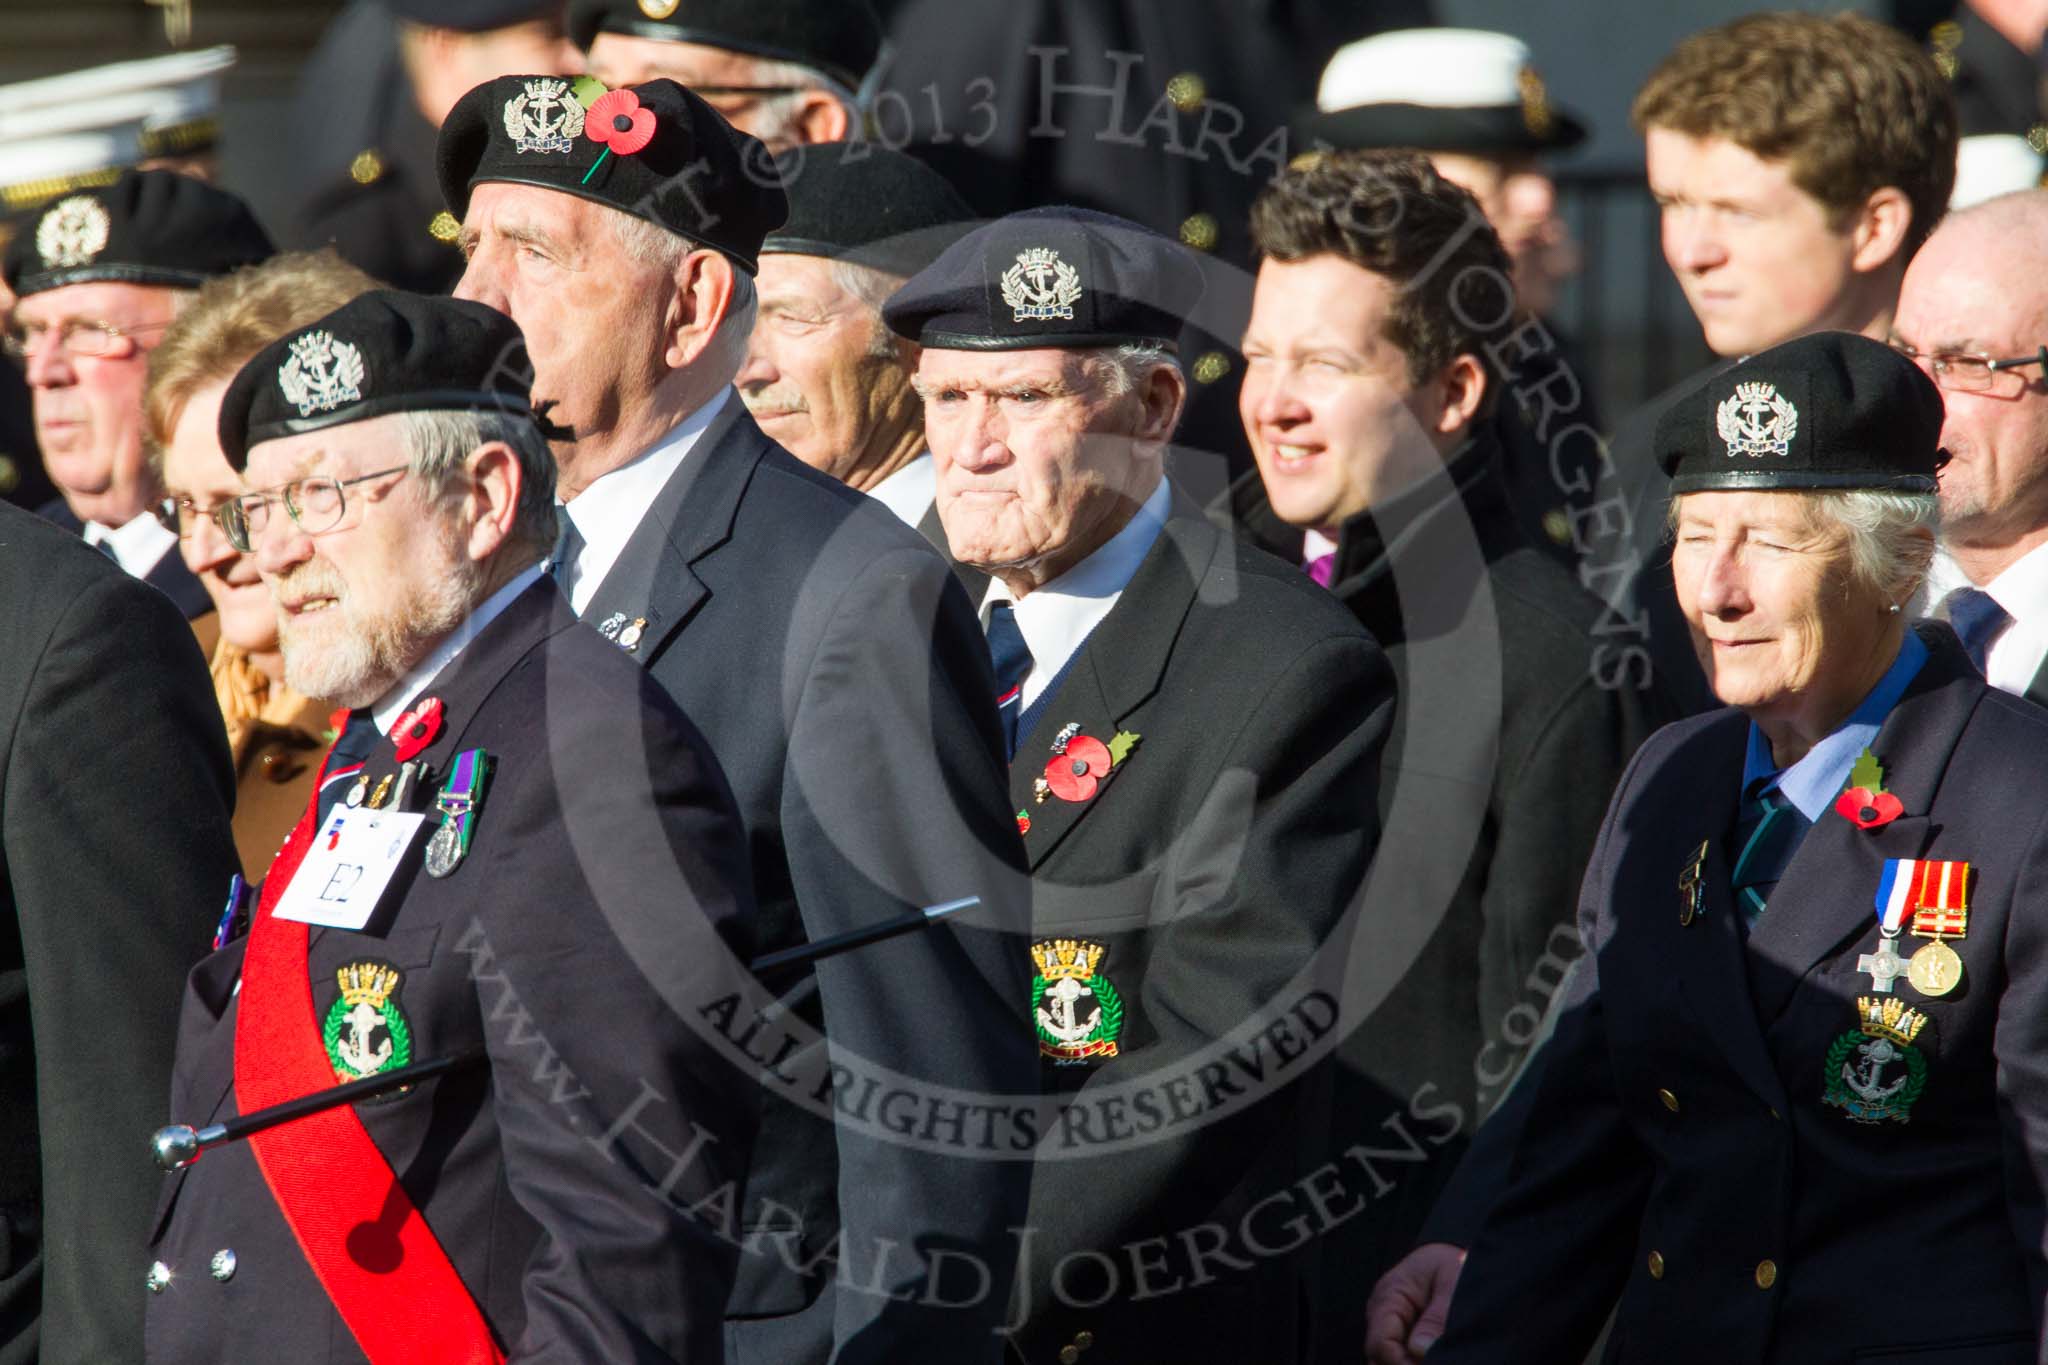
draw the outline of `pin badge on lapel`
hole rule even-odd
[[[1681,926],[1689,926],[1703,911],[1703,869],[1709,842],[1703,840],[1689,855],[1678,876],[1678,888],[1680,904],[1678,918]]]
[[[648,618],[643,617],[627,618],[623,612],[611,614],[598,628],[601,634],[628,652],[634,652],[644,636]]]

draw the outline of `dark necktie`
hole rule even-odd
[[[1987,672],[1988,649],[2000,634],[2013,623],[2013,618],[1991,595],[1978,588],[1966,586],[1950,592],[1945,601],[1948,616],[1968,655],[1981,674]]]
[[[549,557],[547,571],[557,582],[565,593],[571,590],[576,559],[584,545],[583,539],[565,505],[557,504],[554,509],[559,534]]]
[[[1033,659],[1022,633],[1015,621],[1012,603],[999,600],[991,605],[987,635],[997,687],[997,701],[1004,734],[1006,759],[1013,757],[1017,745],[1022,683],[1032,667]]]
[[[119,557],[110,540],[104,539],[91,539],[87,542],[110,560],[119,565],[120,563]]]
[[[364,709],[350,712],[350,718],[334,746],[327,767],[327,772],[331,774],[362,764],[380,738],[370,712]],[[319,794],[318,822],[324,824],[333,807],[353,784],[353,779],[336,779],[325,782]]]
[[[1733,834],[1731,888],[1746,925],[1753,926],[1764,912],[1769,895],[1780,880],[1812,823],[1779,791],[1773,788],[1746,797]]]

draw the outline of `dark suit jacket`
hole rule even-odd
[[[365,930],[312,929],[308,963],[316,1015],[336,1001],[340,966],[374,960],[401,972],[397,996],[418,1062],[482,1046],[489,1064],[417,1086],[357,1111],[512,1360],[659,1362],[717,1360],[723,1307],[737,1261],[736,1230],[686,1212],[743,1175],[757,1116],[757,1089],[743,1069],[716,1055],[695,1015],[705,1002],[691,960],[748,956],[745,847],[729,793],[701,739],[657,687],[575,619],[550,579],[521,593],[423,693],[444,700],[444,728],[420,757],[444,776],[458,751],[483,747],[495,764],[466,860],[446,879],[423,875],[418,842]],[[246,1143],[235,1143],[164,1179],[152,1252],[173,1274],[169,1289],[148,1297],[149,1360],[161,1362],[359,1361],[363,1358],[285,1222]],[[195,967],[185,997],[171,1108],[187,1124],[218,1122],[237,1113],[234,1058],[244,937]],[[371,750],[364,772],[385,775],[399,766],[388,738]],[[220,1247],[237,1253],[233,1279],[216,1282],[208,1264]],[[714,1135],[678,1172],[698,1126]],[[431,810],[434,784],[425,785],[410,808]]]
[[[177,549],[172,547],[142,580],[171,599],[188,621],[211,613],[214,609],[212,601],[197,578],[189,571]],[[84,525],[59,497],[37,508],[38,515],[79,537],[83,535]]]
[[[0,1026],[0,1363],[35,1361],[40,1317],[41,1361],[87,1364],[140,1358],[147,1211],[156,1186],[142,1144],[163,1118],[179,992],[186,969],[200,957],[237,863],[229,826],[233,790],[221,721],[192,632],[164,600],[78,541],[19,508],[0,506],[0,786]]]
[[[894,1133],[891,1117],[937,1084],[999,1106],[1035,1092],[1034,1050],[1016,1020],[1031,977],[1015,931],[1023,922],[1022,856],[1003,785],[991,663],[972,609],[941,557],[882,505],[808,468],[765,436],[732,398],[644,517],[583,616],[623,642],[701,728],[732,784],[749,840],[763,952],[899,917],[923,905],[979,894],[985,905],[969,924],[956,921],[830,960],[785,994],[786,1016],[746,1029],[763,1060],[777,1059],[748,1190],[750,1244],[732,1304],[731,1358],[784,1365],[917,1358],[991,1362],[1012,1257],[1007,1230],[1023,1215],[1029,1143],[1001,1143],[1002,1160],[977,1146]],[[988,1288],[942,1287],[937,1297],[975,1300],[964,1310],[928,1305],[922,1258],[935,1250],[976,1255],[990,1274]],[[837,1293],[829,1254],[838,1252],[843,1280],[887,1292]]]
[[[1034,940],[1090,942],[1104,948],[1098,969],[1124,1010],[1116,1056],[1082,1063],[1047,1062],[1044,1083],[1065,1109],[1047,1131],[1032,1189],[1029,1256],[1019,1273],[1017,1355],[1032,1365],[1052,1365],[1071,1346],[1112,1361],[1289,1362],[1304,1358],[1312,1259],[1271,1224],[1246,1215],[1263,1198],[1281,1199],[1323,1144],[1328,1075],[1325,1049],[1305,1050],[1343,1020],[1327,972],[1340,971],[1353,907],[1377,842],[1376,784],[1392,713],[1393,680],[1381,651],[1349,615],[1294,568],[1237,541],[1182,505],[1023,733],[1010,769],[1011,803],[1030,818]],[[1059,735],[1070,725],[1106,744],[1122,730],[1139,736],[1128,756],[1085,802],[1036,795]],[[1183,1230],[1217,1238],[1217,1260],[1194,1261]],[[1033,1017],[1018,1001],[1020,1032]]]
[[[2048,824],[2035,797],[2048,762],[2048,715],[1984,685],[1945,626],[1918,627],[1933,653],[1871,745],[1905,814],[1867,832],[1830,812],[1813,825],[1746,941],[1726,885],[1749,720],[1729,709],[1667,727],[1643,747],[1613,802],[1579,905],[1590,952],[1545,1057],[1506,1191],[1472,1247],[1434,1363],[1578,1360],[1619,1296],[1610,1361],[1993,1362],[2034,1361],[2048,1274],[2043,1217],[2048,1160],[2048,922],[2036,911],[2048,882]],[[1927,1078],[1906,1122],[1859,1123],[1824,1101],[1839,1040],[1861,1047],[1856,1000],[1876,997],[1856,961],[1878,945],[1873,900],[1885,858],[1967,859],[1973,870],[1961,986],[1931,998],[1901,979],[1892,996],[1927,1019],[1915,1042]],[[1703,910],[1681,924],[1678,878],[1704,840]],[[1873,1263],[1902,1248],[1899,1276],[1873,1281]],[[1895,1060],[1881,1080],[1898,1080],[1911,1070]]]

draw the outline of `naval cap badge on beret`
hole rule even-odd
[[[1094,210],[1051,206],[1007,215],[967,234],[906,283],[884,306],[884,320],[895,333],[932,348],[985,350],[1103,347],[1156,342],[1172,348],[1204,291],[1201,270],[1185,247],[1136,223]]]
[[[567,34],[578,47],[587,51],[599,33],[702,45],[812,67],[853,93],[859,90],[880,55],[883,39],[881,23],[866,0],[653,0],[572,0],[567,17]]]
[[[787,214],[787,201],[772,159],[762,143],[735,129],[698,96],[665,79],[609,91],[593,80],[543,76],[502,76],[465,93],[443,124],[437,148],[437,177],[449,210],[459,221],[467,214],[473,186],[489,182],[531,185],[588,199],[650,222],[725,254],[751,274],[763,239]]]
[[[1804,336],[1759,353],[1710,377],[1672,405],[1658,422],[1655,440],[1658,460],[1676,494],[1712,490],[1865,489],[1936,492],[1943,408],[1939,390],[1915,364],[1889,346],[1852,333],[1825,332]]]
[[[4,266],[5,282],[18,295],[25,296],[71,284],[109,282],[189,288],[274,255],[274,245],[243,200],[230,193],[173,171],[128,171],[109,186],[68,195],[41,209],[8,245]]]
[[[530,418],[548,429],[529,404],[531,372],[522,331],[510,318],[485,305],[458,299],[385,290],[368,292],[313,323],[273,342],[241,367],[224,396],[218,423],[219,442],[232,468],[243,470],[250,448],[259,443],[398,412],[484,409]]]

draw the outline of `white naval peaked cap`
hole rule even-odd
[[[84,131],[137,118],[141,122],[143,158],[192,150],[214,141],[222,77],[237,61],[234,47],[223,46],[111,64],[0,86],[0,143],[11,159],[15,139],[69,131]]]
[[[111,184],[123,169],[141,160],[142,121],[137,117],[89,128],[0,141],[0,211],[9,212],[34,208],[68,192]]]
[[[1506,33],[1461,28],[1422,28],[1386,32],[1339,47],[1325,68],[1318,88],[1317,107],[1326,113],[1366,104],[1399,103],[1438,108],[1460,108],[1521,105],[1523,72],[1532,68],[1532,54],[1525,42]]]
[[[1953,212],[2006,193],[2039,187],[2048,168],[2048,160],[2024,137],[2014,133],[1968,135],[1958,141],[1956,176],[1948,208]]]

